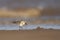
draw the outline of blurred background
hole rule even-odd
[[[4,10],[5,8],[5,10],[8,9],[10,10],[22,8],[37,8],[43,11],[41,12],[42,16],[44,16],[42,15],[46,16],[44,15],[49,16],[49,15],[52,16],[50,15],[55,16],[60,16],[60,0],[0,0],[0,8]]]
[[[60,0],[0,0],[0,8],[6,7],[7,8],[11,8],[9,9],[13,8],[22,7],[27,7],[25,8],[29,7],[33,7],[44,8],[49,8],[47,7],[56,8],[60,8]]]

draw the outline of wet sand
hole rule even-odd
[[[0,31],[0,40],[60,40],[60,30],[47,29],[38,29],[34,30],[24,30],[14,31],[16,30],[12,31]]]

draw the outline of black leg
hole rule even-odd
[[[19,26],[19,32],[21,27],[22,30],[24,28],[20,26]]]

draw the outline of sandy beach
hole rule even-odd
[[[38,29],[34,30],[24,30],[14,31],[16,30],[12,31],[0,31],[0,40],[60,40],[60,30],[47,29]]]

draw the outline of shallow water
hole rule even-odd
[[[29,30],[36,29],[38,27],[46,29],[51,29],[49,28],[56,29],[60,29],[60,24],[41,24],[29,25],[31,24],[24,26],[22,27],[24,28],[20,28],[19,25],[11,24],[13,25],[0,25],[0,30],[20,30],[18,29],[23,30]]]

